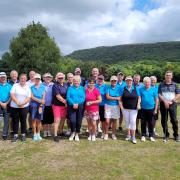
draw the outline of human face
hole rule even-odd
[[[79,87],[80,83],[78,80],[74,79],[73,82],[73,84],[75,87]]]
[[[151,81],[150,80],[146,80],[144,83],[144,84],[146,88],[146,89],[150,88],[151,84]]]
[[[52,80],[52,78],[50,77],[45,77],[44,80],[46,84],[47,82],[47,84],[51,82]]]
[[[17,72],[12,72],[11,75],[11,79],[15,81],[17,80],[18,76]]]
[[[99,72],[97,68],[94,68],[92,71],[92,75],[93,77],[97,77],[99,74]]]
[[[6,82],[6,77],[0,77],[0,83],[5,84]]]
[[[90,89],[93,89],[95,87],[95,83],[93,82],[89,82],[88,85]]]
[[[140,82],[140,76],[135,76],[134,79],[134,83],[137,84]]]
[[[166,73],[165,76],[165,81],[167,82],[171,82],[173,77],[172,73]]]
[[[100,78],[98,78],[98,84],[101,85],[104,83],[104,79]]]
[[[156,80],[155,79],[151,79],[151,86],[155,86],[156,84]]]
[[[40,80],[42,79],[36,78],[35,79],[35,85],[39,85],[40,84]]]
[[[34,71],[30,71],[29,74],[30,79],[33,80],[34,80],[35,72]]]
[[[119,76],[118,74],[118,81],[121,82],[123,81],[124,77],[124,76],[120,74]]]
[[[81,75],[81,71],[77,71],[76,70],[75,75]]]
[[[27,81],[27,77],[24,75],[23,74],[20,78],[20,83],[22,86],[25,85],[26,81]]]
[[[126,83],[129,88],[132,87],[132,80],[126,80]]]
[[[68,79],[68,81],[71,85],[73,82],[73,76],[69,76]]]
[[[61,85],[64,81],[64,77],[60,76],[57,77],[57,83],[58,81]]]
[[[111,86],[114,87],[116,86],[117,82],[116,80],[112,80],[111,82]]]

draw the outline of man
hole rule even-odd
[[[123,81],[124,79],[124,74],[121,72],[120,72],[117,74],[118,80],[117,84],[120,89],[120,91],[123,91],[126,85],[127,84]],[[120,113],[119,126],[119,131],[122,132],[123,130],[122,125],[123,119],[123,115],[121,110],[120,109]]]
[[[7,140],[8,135],[9,123],[9,122],[8,105],[10,101],[10,91],[12,87],[8,82],[7,84],[7,77],[5,72],[0,72],[0,112],[1,116],[4,116],[4,123],[3,132],[2,136],[3,140]]]
[[[79,75],[81,79],[81,81],[80,85],[84,87],[85,86],[85,82],[86,82],[84,77],[81,76],[81,69],[80,68],[76,68],[75,71],[75,75]]]
[[[13,84],[18,83],[19,83],[18,76],[18,72],[16,70],[12,70],[10,73],[10,75],[11,79],[7,82],[13,86]]]
[[[133,85],[139,90],[142,86],[143,88],[143,83],[140,82],[141,78],[142,77],[138,74],[135,74],[133,77]],[[136,133],[139,134],[140,134],[139,129],[138,131],[139,121],[141,118],[141,110],[138,110],[138,113],[136,123]]]
[[[173,77],[173,72],[171,71],[167,71],[165,74],[165,80],[159,85],[158,94],[159,92],[160,103],[161,121],[162,126],[164,134],[165,134],[164,139],[163,141],[166,142],[167,141],[169,137],[168,126],[167,122],[168,120],[168,114],[169,114],[173,129],[174,133],[173,132],[174,140],[177,142],[179,142],[178,128],[177,113],[177,100],[180,96],[180,91],[176,83],[172,81]]]

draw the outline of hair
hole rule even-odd
[[[97,70],[99,73],[99,69],[97,68],[93,68],[92,71]]]
[[[73,82],[75,80],[79,82],[80,84],[81,80],[81,79],[79,75],[75,75],[74,77],[73,75]]]
[[[150,77],[144,77],[143,79],[143,83],[144,82],[150,81],[151,83],[151,81]]]
[[[65,79],[65,75],[61,72],[58,72],[56,75],[55,80],[57,81],[59,75],[63,75],[64,80]]]
[[[70,76],[75,76],[71,73],[68,73],[67,76],[68,79],[69,77]]]
[[[168,71],[167,70],[165,74],[170,73],[173,75],[173,71],[169,70]]]
[[[140,74],[134,74],[133,78],[134,77],[138,77],[137,76],[141,77]]]
[[[96,81],[93,77],[91,77],[88,79],[88,83],[92,83],[92,81],[95,85]]]
[[[10,75],[11,77],[13,73],[17,73],[17,77],[18,76],[18,72],[16,70],[12,70],[10,73]]]
[[[150,78],[151,80],[155,80],[157,83],[157,79],[156,76],[151,76]]]
[[[19,77],[19,79],[23,76],[25,76],[27,79],[27,74],[23,73],[21,73]]]

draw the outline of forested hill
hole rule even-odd
[[[67,57],[71,57],[69,58],[86,61],[92,60],[90,61],[100,61],[108,63],[113,63],[121,61],[136,61],[140,60],[142,61],[146,60],[165,61],[180,61],[180,41],[175,41],[171,42],[163,42],[144,44],[129,44],[125,45],[109,46],[105,46],[88,49],[78,50],[66,56]]]

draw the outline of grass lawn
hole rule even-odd
[[[96,142],[88,142],[86,134],[82,134],[80,143],[70,142],[66,139],[61,139],[60,143],[55,143],[50,139],[43,140],[42,142],[33,142],[29,137],[24,145],[20,142],[13,144],[9,140],[4,142],[0,140],[0,179],[56,179],[143,179],[141,180],[148,179],[180,179],[180,143],[177,143],[171,139],[168,143],[163,143],[161,137],[154,143],[147,141],[143,143],[138,139],[137,145],[124,141],[124,133],[118,133],[118,140],[114,141],[110,139],[106,143],[99,138]],[[160,121],[158,121],[157,126],[158,131],[161,136],[162,137],[162,131]],[[178,108],[178,117],[180,120],[180,105]],[[171,125],[169,122],[169,126],[171,130]],[[172,138],[172,130],[171,133]]]

